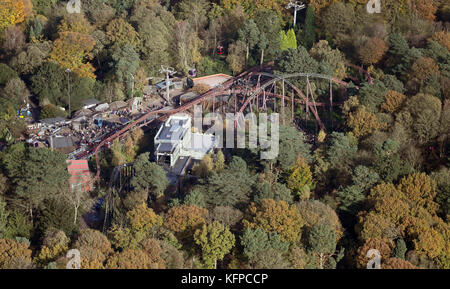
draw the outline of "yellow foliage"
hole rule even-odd
[[[23,0],[2,0],[0,3],[0,31],[2,31],[6,28],[14,25],[18,23],[22,23],[25,19],[25,6]]]
[[[154,226],[158,226],[162,225],[162,218],[154,213],[152,209],[147,207],[146,203],[142,203],[137,206],[132,210],[127,213],[127,218],[131,225],[132,229],[138,232],[146,233]]]
[[[298,196],[299,196],[300,200],[305,200],[309,199],[311,191],[315,188],[314,182],[313,180],[312,173],[309,166],[303,158],[298,158],[296,167],[292,171],[291,175],[287,178],[287,185],[291,192]]]
[[[365,107],[361,106],[356,112],[351,112],[349,115],[348,121],[347,123],[349,127],[353,129],[354,136],[358,138],[366,136],[371,134],[376,130],[384,128],[385,124],[378,122],[378,121],[374,113],[367,112]]]
[[[370,239],[365,242],[364,245],[357,249],[357,253],[356,262],[358,268],[366,268],[367,264],[371,258],[366,257],[368,250],[375,249],[379,251],[381,256],[381,263],[390,257],[392,248],[393,246],[392,242],[386,239],[374,238],[375,239]]]
[[[326,133],[322,130],[321,129],[318,135],[317,140],[319,143],[323,143],[326,137]]]
[[[392,113],[398,110],[407,98],[406,95],[396,91],[389,90],[385,97],[385,101],[382,103],[381,108],[385,111],[391,113]]]
[[[430,214],[434,215],[438,209],[438,205],[433,201],[437,193],[436,190],[436,185],[434,181],[428,176],[424,173],[417,173],[408,176],[401,179],[398,189],[403,192],[408,200],[414,202],[416,206],[425,208]]]
[[[43,261],[49,261],[54,259],[60,255],[68,250],[68,246],[60,244],[56,244],[56,245],[50,247],[44,246],[42,247],[40,252],[38,256],[39,259]]]
[[[264,199],[260,204],[252,203],[247,211],[247,217],[243,221],[244,227],[249,228],[260,228],[268,232],[275,231],[281,236],[282,240],[293,243],[299,241],[301,237],[301,230],[304,224],[301,216],[298,210],[295,206],[290,206],[286,201],[276,201],[272,199]]]
[[[62,32],[57,40],[53,44],[53,48],[50,54],[50,59],[58,63],[62,67],[66,69],[70,69],[76,73],[81,77],[87,77],[95,79],[96,77],[94,73],[95,70],[91,63],[85,61],[92,59],[92,55],[90,53],[93,49],[95,45],[95,41],[88,35],[75,32]]]
[[[18,242],[10,239],[0,239],[0,269],[5,269],[9,268],[10,263],[16,259],[21,258],[31,263],[31,255],[32,251],[28,247],[28,245],[22,242]]]
[[[445,31],[435,32],[432,38],[432,40],[436,41],[437,42],[441,45],[445,47],[450,51],[450,33]]]

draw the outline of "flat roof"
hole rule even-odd
[[[186,118],[187,119],[170,119],[170,123],[168,125],[167,123],[163,125],[162,129],[157,137],[157,140],[170,140],[177,141],[182,139],[186,130],[182,127],[190,120]]]

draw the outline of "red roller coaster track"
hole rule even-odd
[[[274,78],[271,80],[261,85],[258,79],[258,84],[257,88],[247,92],[251,92],[245,100],[239,111],[242,113],[245,108],[250,104],[255,95],[260,95],[265,90],[260,88],[264,86],[269,82],[271,83],[285,79],[261,72],[265,68],[273,66],[273,62],[261,67],[260,66],[252,68],[225,82],[219,87],[213,88],[204,94],[199,96],[191,101],[176,108],[170,109],[164,108],[157,110],[151,111],[130,123],[118,131],[101,141],[95,148],[93,152],[96,159],[96,166],[97,170],[96,175],[93,181],[95,183],[100,178],[100,168],[99,153],[104,145],[108,143],[111,143],[116,139],[122,136],[132,129],[142,124],[147,124],[151,122],[156,118],[149,120],[152,116],[159,115],[163,115],[162,118],[166,117],[170,115],[185,111],[201,103],[210,98],[214,98],[218,96],[217,91],[221,91],[229,90],[230,94],[237,93],[241,93],[245,90],[233,89],[232,91],[231,87],[236,84],[236,80],[250,77],[253,76],[268,76]],[[320,106],[333,106],[343,104],[341,103],[333,103],[330,96],[330,103],[317,103],[309,100],[308,96],[295,86],[290,84],[294,91],[301,96],[301,99],[294,99],[295,103],[306,105],[306,107],[311,107],[315,108],[311,110],[322,129],[324,127],[318,115],[315,107]],[[266,96],[271,96],[283,99],[288,101],[292,100],[289,97],[271,92],[264,92]],[[341,80],[330,77],[325,77],[333,82],[347,87],[349,84]],[[309,74],[297,74],[303,76],[309,76]]]

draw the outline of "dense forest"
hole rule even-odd
[[[382,0],[381,13],[368,13],[365,0],[308,0],[306,9],[298,11],[297,24],[293,26],[293,10],[286,9],[286,0],[81,0],[81,13],[68,13],[66,0],[1,0],[0,8],[0,268],[66,268],[68,251],[75,248],[81,252],[81,268],[261,268],[327,269],[332,268],[367,268],[367,250],[376,249],[382,254],[382,268],[450,268],[450,3],[444,0]],[[171,187],[162,168],[150,161],[151,137],[139,130],[133,131],[124,144],[116,143],[102,153],[102,179],[91,193],[74,193],[69,189],[66,156],[50,149],[29,147],[23,140],[26,134],[26,122],[17,116],[17,111],[28,97],[40,108],[40,118],[69,117],[67,109],[67,69],[71,69],[71,111],[79,110],[84,100],[93,98],[109,102],[141,96],[150,77],[162,77],[160,65],[171,66],[184,75],[194,66],[200,76],[220,73],[236,75],[248,68],[273,61],[277,74],[304,72],[330,75],[338,79],[351,79],[360,88],[334,89],[341,106],[336,107],[326,129],[318,130],[312,118],[299,130],[292,119],[280,127],[280,153],[275,160],[259,160],[259,150],[233,150],[231,154],[219,150],[207,156],[193,170],[194,178],[184,183],[181,191]],[[133,191],[117,199],[113,222],[105,232],[101,226],[89,228],[83,220],[100,197],[105,195],[111,171],[117,165],[134,162],[135,175],[131,179]],[[318,80],[311,84],[318,100],[328,98],[329,83]],[[299,108],[294,115],[303,121],[306,113]],[[363,77],[355,67],[363,68],[371,77]],[[217,54],[217,46],[222,46],[225,54]]]

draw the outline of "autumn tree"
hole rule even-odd
[[[336,237],[336,242],[342,237],[344,233],[344,229],[338,216],[335,210],[334,210],[328,205],[317,200],[307,200],[305,201],[301,201],[295,204],[305,224],[304,227],[309,230],[314,226],[325,224],[329,225],[334,230]]]
[[[228,53],[226,60],[230,68],[235,75],[243,70],[245,66],[245,47],[241,42],[240,42],[229,44]]]
[[[25,39],[26,41],[25,35],[20,27],[16,26],[9,26],[5,31],[4,41],[2,45],[2,47],[7,54],[12,56],[21,51],[25,44]]]
[[[433,1],[421,0],[413,0],[411,1],[410,2],[410,8],[412,11],[412,13],[414,13],[426,19],[431,20],[435,20],[436,16],[435,15],[438,9],[437,3]]]
[[[93,56],[89,53],[93,50],[95,43],[91,36],[74,32],[61,32],[57,40],[54,41],[52,50],[50,54],[50,59],[58,63],[62,67],[66,69],[70,69],[82,77],[87,77],[95,79],[96,77],[94,73],[95,70],[91,63],[85,61],[90,60]]]
[[[292,206],[283,201],[276,201],[268,199],[261,201],[261,204],[252,203],[248,209],[247,214],[243,222],[245,228],[260,228],[268,232],[272,231],[276,232],[281,236],[283,241],[294,242],[300,240],[301,234],[301,229],[304,223],[296,207]]]
[[[152,227],[157,226],[162,226],[162,218],[154,213],[152,209],[147,207],[146,203],[142,203],[126,214],[127,219],[132,229],[136,235],[143,235],[143,236],[147,235]]]
[[[209,225],[203,224],[201,229],[196,230],[194,237],[195,243],[201,247],[202,254],[202,258],[206,265],[210,268],[217,268],[217,260],[222,260],[227,253],[234,247],[235,239],[234,235],[229,231],[229,229],[219,222],[216,221]]]
[[[3,0],[0,9],[0,33],[6,28],[22,22],[25,20],[25,6],[23,0]]]
[[[439,68],[436,64],[433,59],[426,57],[421,57],[416,60],[413,64],[411,68],[410,76],[410,80],[416,83],[419,88],[423,87],[425,83],[430,77],[434,75],[434,76],[439,75]]]
[[[377,130],[385,127],[385,124],[379,122],[375,114],[366,111],[366,109],[364,106],[360,106],[356,112],[350,112],[347,123],[350,128],[352,128],[355,137],[360,138],[371,134]]]
[[[403,94],[399,92],[391,90],[389,90],[385,97],[385,101],[382,103],[381,108],[385,111],[391,113],[392,113],[398,110],[402,105],[405,101],[407,97]]]
[[[405,260],[398,258],[393,257],[386,260],[381,264],[382,269],[402,269],[400,270],[409,269],[417,269],[419,268],[415,266],[409,262]]]
[[[206,217],[208,213],[206,209],[193,206],[182,205],[171,208],[164,217],[163,225],[174,232],[179,234],[183,236],[187,236],[195,232],[195,230],[199,228],[206,223]]]
[[[389,241],[384,239],[368,239],[362,246],[358,248],[357,253],[356,260],[357,268],[366,268],[368,263],[371,258],[367,256],[368,250],[375,249],[379,251],[381,256],[381,263],[390,258],[393,244]]]
[[[32,252],[29,248],[29,244],[23,242],[15,241],[11,239],[0,239],[0,268],[5,269],[15,269],[10,267],[15,262],[19,260],[23,260],[27,262],[31,263],[31,256]]]
[[[81,268],[86,269],[100,269],[104,268],[104,263],[109,255],[113,252],[110,241],[99,231],[91,229],[85,229],[84,231],[83,229],[75,242],[74,247],[80,251],[81,259]]]
[[[114,253],[108,260],[106,264],[106,268],[111,269],[153,269],[153,260],[149,257],[147,253],[142,250],[128,249],[123,251]]]
[[[139,43],[139,38],[138,34],[135,30],[132,25],[122,18],[116,18],[110,22],[106,28],[106,34],[108,38],[113,44],[115,46],[121,46],[127,44],[132,45],[135,49]]]
[[[388,48],[384,40],[374,37],[367,39],[358,49],[358,53],[359,57],[363,64],[368,65],[376,64],[377,63],[382,59],[386,52],[387,52]]]
[[[165,263],[161,256],[163,252],[160,243],[161,242],[156,239],[152,238],[148,238],[141,241],[140,245],[143,251],[145,251],[150,258],[151,260],[152,265],[152,269],[165,269]]]
[[[199,37],[194,31],[192,27],[187,20],[176,22],[174,26],[174,43],[173,50],[177,64],[176,68],[181,72],[186,74],[191,66],[196,63],[200,63],[202,56],[200,52],[200,49],[202,45],[202,41]]]
[[[292,171],[287,179],[287,185],[291,192],[300,198],[300,200],[304,200],[309,199],[312,190],[314,190],[315,186],[313,178],[312,173],[309,166],[304,159],[298,158],[296,166],[292,170]]]
[[[55,228],[50,228],[45,231],[41,249],[38,258],[43,261],[46,262],[53,260],[60,255],[64,253],[68,250],[68,247],[70,240],[63,231],[54,229]]]
[[[432,40],[437,42],[444,47],[446,47],[450,52],[450,33],[445,31],[438,31],[440,32],[435,32],[432,37]]]
[[[212,171],[214,167],[213,161],[211,156],[209,155],[205,155],[199,164],[196,164],[193,168],[193,173],[199,177],[204,178],[208,176]]]
[[[232,229],[241,221],[243,217],[243,213],[239,210],[228,206],[215,206],[211,211],[208,216],[211,222],[216,221],[217,221]]]

